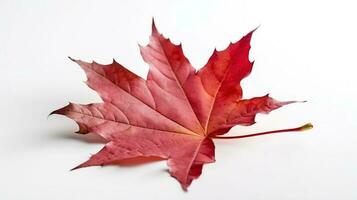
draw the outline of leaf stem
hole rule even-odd
[[[308,130],[313,128],[313,125],[310,123],[308,123],[304,125],[299,127],[294,128],[284,129],[269,131],[257,133],[245,135],[233,136],[214,136],[211,138],[216,139],[237,139],[241,138],[252,137],[257,136],[270,134],[277,133],[286,132],[290,132],[303,131]]]

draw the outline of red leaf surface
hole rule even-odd
[[[204,164],[215,162],[215,148],[212,138],[222,138],[218,135],[226,134],[234,125],[251,125],[255,123],[254,119],[257,113],[267,113],[291,102],[278,102],[267,95],[250,99],[242,99],[242,89],[240,85],[241,80],[250,74],[253,64],[249,59],[250,42],[253,32],[249,33],[237,42],[231,44],[223,51],[214,51],[206,65],[198,71],[194,69],[183,53],[181,45],[175,45],[161,35],[156,28],[153,21],[150,41],[147,46],[140,46],[140,51],[144,60],[150,67],[146,81],[115,61],[108,65],[89,63],[79,60],[74,60],[85,72],[88,79],[86,83],[89,87],[98,92],[103,102],[84,105],[72,103],[52,113],[64,115],[76,121],[80,128],[79,133],[94,132],[108,141],[105,147],[88,160],[75,168],[107,165],[117,161],[139,157],[159,157],[168,160],[169,171],[172,176],[176,178],[185,190],[190,185],[192,181],[200,176]],[[293,130],[300,130],[301,127]]]

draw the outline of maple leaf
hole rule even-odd
[[[176,45],[159,33],[153,21],[150,41],[147,46],[139,46],[141,54],[144,60],[150,67],[146,80],[133,73],[114,60],[112,64],[104,65],[95,62],[89,63],[79,60],[71,59],[82,67],[88,78],[86,82],[89,87],[98,92],[103,102],[84,105],[72,103],[51,113],[64,115],[74,120],[79,126],[79,133],[93,132],[106,139],[107,143],[104,148],[74,169],[91,166],[99,166],[108,165],[120,160],[141,157],[159,157],[168,160],[169,173],[180,182],[182,188],[186,190],[193,180],[201,175],[203,165],[215,161],[215,147],[212,139],[228,139],[253,136],[285,131],[298,131],[310,128],[310,124],[297,128],[273,131],[241,136],[222,137],[218,136],[227,133],[234,125],[242,125],[247,126],[255,123],[255,117],[257,113],[267,113],[284,105],[290,104],[295,101],[282,102],[275,100],[267,95],[250,99],[242,99],[242,89],[240,85],[241,80],[250,74],[253,64],[249,59],[250,41],[254,31],[250,32],[237,42],[231,44],[223,51],[215,50],[206,65],[198,71],[193,68],[183,53],[181,45]]]

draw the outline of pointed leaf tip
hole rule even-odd
[[[67,57],[72,61],[76,62],[76,60],[69,56]]]
[[[81,169],[80,165],[75,167],[71,169],[69,170],[72,171],[79,169],[80,167]]]
[[[252,30],[243,37],[246,38],[250,43],[251,38],[253,34],[260,26],[261,25],[258,26],[254,29]]]
[[[157,34],[158,34],[158,31],[156,27],[154,18],[152,18],[152,35]]]
[[[250,32],[254,33],[258,28],[260,28],[261,25],[259,25]]]

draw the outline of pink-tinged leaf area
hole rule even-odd
[[[52,113],[64,115],[74,120],[79,126],[79,133],[95,133],[106,139],[107,143],[104,148],[76,168],[107,165],[117,161],[140,157],[159,157],[167,160],[170,174],[178,180],[183,188],[187,189],[193,180],[201,175],[203,164],[215,162],[213,138],[226,133],[235,125],[251,125],[255,123],[255,116],[259,113],[267,113],[291,102],[280,102],[267,95],[250,99],[242,99],[241,81],[251,73],[253,63],[249,59],[250,41],[254,31],[250,32],[238,41],[229,45],[225,50],[219,51],[215,50],[205,66],[198,71],[194,69],[184,54],[181,45],[175,45],[161,35],[153,22],[149,45],[140,46],[140,52],[144,60],[150,67],[146,80],[136,75],[114,60],[112,64],[104,65],[93,62],[89,63],[79,60],[74,60],[85,72],[87,76],[87,85],[99,94],[103,102],[84,105],[72,103]]]

